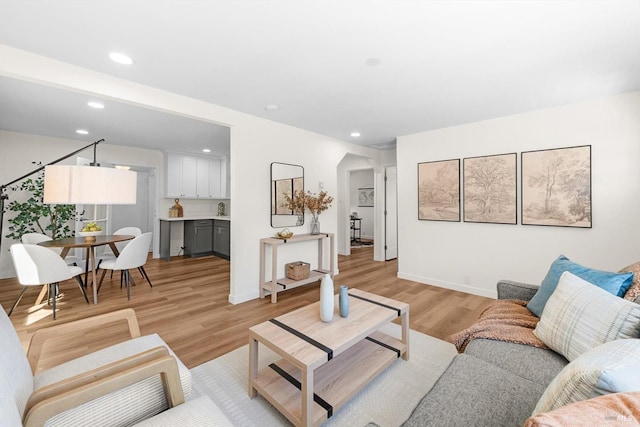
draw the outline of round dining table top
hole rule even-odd
[[[52,240],[39,243],[40,246],[49,247],[65,247],[72,248],[97,246],[129,240],[133,239],[136,236],[130,235],[98,235],[93,238],[81,237],[72,237]]]

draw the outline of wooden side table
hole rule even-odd
[[[333,277],[335,269],[335,254],[334,235],[331,233],[321,233],[316,235],[307,234],[295,235],[288,239],[274,238],[276,237],[260,239],[260,297],[264,298],[267,290],[271,295],[271,303],[277,303],[277,293],[320,280],[324,274],[329,274]],[[278,261],[277,251],[279,245],[286,245],[313,240],[317,240],[318,244],[318,268],[311,271],[308,279],[296,280],[277,277]],[[266,256],[266,250],[271,249],[271,280],[265,280],[266,268],[265,262]],[[324,254],[324,242],[328,240],[330,251],[330,255],[329,270],[324,269],[323,252]]]

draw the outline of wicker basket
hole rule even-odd
[[[293,280],[302,280],[308,278],[310,274],[310,264],[305,262],[299,261],[286,264],[285,267],[286,277]]]

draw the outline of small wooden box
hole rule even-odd
[[[310,274],[310,264],[305,262],[299,261],[289,263],[285,265],[285,273],[287,278],[294,280],[302,280],[308,278]]]

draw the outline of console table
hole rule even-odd
[[[334,254],[334,235],[331,233],[322,233],[315,235],[307,234],[295,235],[288,239],[276,238],[277,237],[264,238],[260,240],[260,297],[264,298],[267,291],[271,293],[271,303],[277,303],[277,293],[320,280],[324,274],[329,273],[332,278],[335,270],[334,265],[335,252]],[[278,259],[277,253],[279,245],[288,245],[312,240],[317,240],[318,244],[318,260],[317,269],[311,271],[308,279],[296,280],[277,277]],[[323,258],[324,242],[328,240],[330,251],[330,265],[328,270],[323,269],[324,265]],[[271,249],[271,280],[265,280],[266,267],[265,262],[267,249]]]

